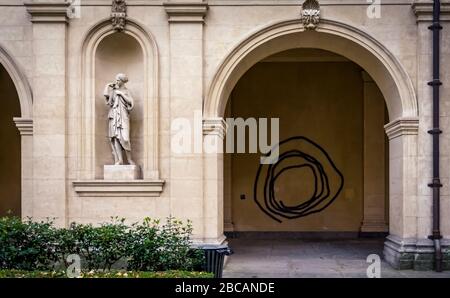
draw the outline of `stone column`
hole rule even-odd
[[[226,131],[226,122],[221,118],[216,118],[212,119],[203,119],[203,129],[205,149],[204,158],[204,234],[204,241],[213,244],[220,244],[226,239],[223,233],[224,229],[224,173],[223,142]]]
[[[224,199],[223,197],[224,203],[224,230],[228,232],[234,231],[233,216],[232,212],[233,204],[232,181],[232,154],[223,154],[224,164],[224,174],[227,173],[227,176],[224,176]]]
[[[21,137],[21,215],[23,219],[33,216],[33,160],[32,156],[33,152],[33,119],[16,117],[13,119],[20,133]]]
[[[224,231],[229,232],[234,232],[233,213],[233,196],[232,185],[233,187],[232,180],[232,173],[233,167],[232,169],[233,155],[231,154],[223,154],[224,164],[224,175],[223,179],[224,187]],[[231,117],[232,113],[232,98],[230,98],[230,106],[228,110],[227,108],[225,118]],[[225,172],[227,174],[225,177]]]
[[[33,219],[38,220],[47,218],[55,218],[54,222],[58,226],[66,226],[66,99],[66,50],[67,38],[66,34],[67,18],[66,14],[69,3],[63,0],[43,1],[36,0],[25,4],[33,25],[33,53],[34,57],[33,76],[33,119],[34,123],[33,148]]]
[[[364,199],[363,220],[361,228],[361,232],[388,232],[385,216],[385,198],[386,194],[385,185],[385,133],[383,129],[385,117],[384,99],[376,84],[364,70],[362,73],[364,98],[364,193]]]
[[[414,256],[413,254],[417,228],[417,215],[416,211],[417,197],[417,139],[419,124],[418,118],[402,118],[389,122],[385,127],[386,133],[389,139],[389,234],[385,243],[384,254],[386,261],[398,269],[405,269],[412,268]]]
[[[167,186],[170,193],[170,211],[173,217],[184,220],[189,219],[193,221],[194,237],[196,241],[203,242],[205,225],[203,193],[203,160],[201,151],[202,137],[203,74],[203,32],[204,18],[207,12],[207,4],[202,1],[170,1],[163,4],[168,15],[170,46],[170,119],[172,124],[177,119],[182,118],[189,121],[192,134],[190,140],[191,145],[188,152],[180,153],[170,152],[170,178]],[[171,131],[171,138],[177,132]]]

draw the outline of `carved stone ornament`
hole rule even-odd
[[[305,28],[309,30],[312,30],[316,28],[320,20],[320,6],[318,1],[316,0],[305,0],[305,1],[302,5],[302,9],[301,14],[302,22]]]
[[[123,31],[125,27],[126,23],[127,11],[127,5],[125,1],[126,0],[114,0],[112,1],[111,20],[114,30],[121,31]]]

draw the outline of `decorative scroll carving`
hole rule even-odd
[[[125,1],[126,0],[113,0],[112,5],[111,16],[111,20],[114,30],[121,31],[123,31],[125,27],[126,23],[127,11],[127,5]]]
[[[305,1],[302,5],[302,9],[301,14],[302,22],[305,28],[309,30],[312,30],[316,28],[320,20],[320,6],[318,1],[316,0],[305,0]]]

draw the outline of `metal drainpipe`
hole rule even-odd
[[[439,137],[442,132],[439,127],[439,87],[442,84],[439,77],[439,63],[440,31],[442,28],[440,25],[440,0],[434,0],[433,7],[433,24],[427,28],[433,31],[432,45],[433,51],[432,57],[433,61],[433,80],[427,83],[433,88],[433,129],[428,131],[432,136],[433,140],[433,182],[427,185],[433,189],[433,226],[432,235],[429,236],[429,239],[433,240],[435,249],[435,271],[440,272],[442,271],[442,255],[440,239],[442,238],[440,231],[440,187],[442,187],[439,176]]]

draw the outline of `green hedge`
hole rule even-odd
[[[215,274],[206,272],[187,271],[169,270],[170,271],[155,272],[121,271],[111,270],[106,272],[95,271],[85,272],[81,273],[80,278],[213,278]],[[0,278],[66,278],[67,276],[65,271],[36,271],[14,270],[0,270]]]
[[[34,222],[30,220],[24,221],[14,217],[2,217],[0,221],[0,269],[9,269],[33,271],[51,271],[65,270],[69,265],[68,256],[74,254],[80,255],[81,261],[81,268],[83,272],[96,271],[106,271],[116,267],[131,271],[164,271],[171,270],[194,271],[201,271],[204,263],[204,254],[202,250],[191,248],[191,241],[192,227],[191,222],[184,223],[169,216],[164,223],[147,218],[142,222],[127,226],[124,219],[112,218],[111,222],[104,223],[99,226],[72,223],[68,228],[55,228],[51,221]]]

